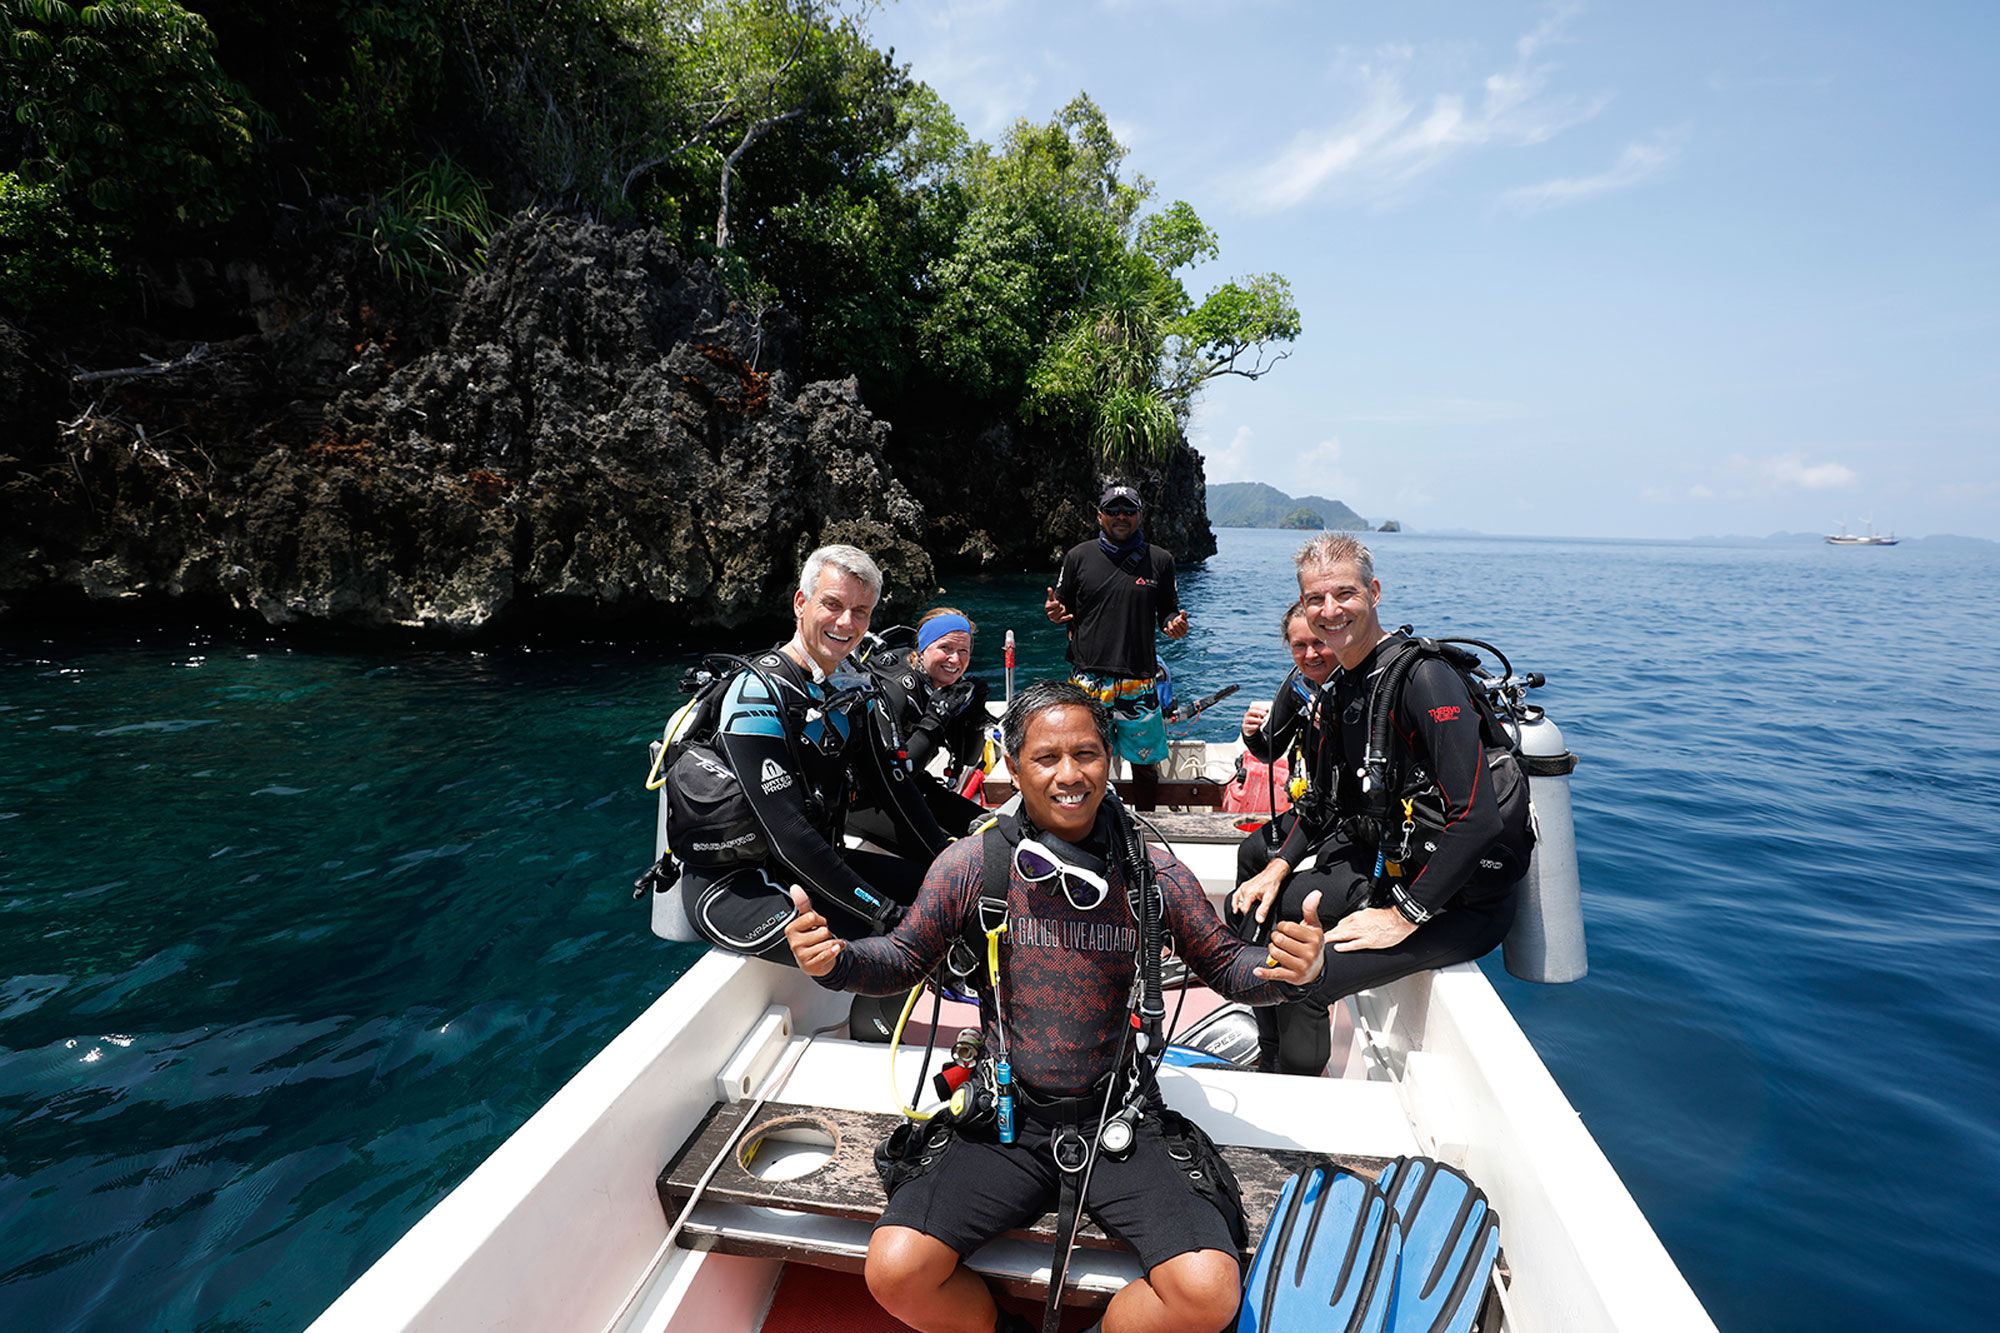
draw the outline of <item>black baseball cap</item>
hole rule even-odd
[[[1130,486],[1122,484],[1115,484],[1106,488],[1100,498],[1098,506],[1100,510],[1107,509],[1113,504],[1122,502],[1137,508],[1143,508],[1138,492]]]

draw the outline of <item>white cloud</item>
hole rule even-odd
[[[1342,51],[1335,78],[1359,89],[1359,107],[1332,126],[1302,129],[1274,159],[1249,173],[1240,188],[1252,209],[1275,212],[1295,207],[1323,191],[1337,192],[1343,202],[1384,202],[1410,182],[1464,152],[1493,147],[1518,147],[1540,143],[1596,115],[1606,102],[1602,97],[1586,100],[1546,95],[1554,65],[1536,62],[1541,49],[1559,40],[1571,9],[1561,7],[1515,44],[1515,65],[1484,77],[1476,93],[1442,89],[1425,95],[1405,91],[1415,54],[1406,46],[1386,46],[1364,61]]]
[[[993,41],[992,32],[1009,22],[1014,0],[930,0],[919,10],[921,39],[895,51],[898,62],[912,62],[923,81],[946,96],[955,115],[975,139],[994,139],[1018,119],[1030,113],[1040,84],[1032,63],[1018,59],[1017,53]]]
[[[1761,469],[1762,473],[1781,486],[1813,491],[1854,488],[1860,480],[1855,472],[1843,464],[1831,462],[1808,464],[1803,454],[1789,453],[1762,460]]]
[[[1860,483],[1860,475],[1847,465],[1836,462],[1813,462],[1802,452],[1793,451],[1755,458],[1739,453],[1731,455],[1724,463],[1714,492],[1729,500],[1755,499],[1783,492],[1814,492],[1856,489]]]
[[[1602,194],[1631,187],[1658,175],[1678,157],[1685,134],[1683,130],[1658,134],[1651,143],[1629,143],[1609,169],[1591,176],[1555,179],[1506,191],[1500,197],[1501,204],[1525,215],[1574,203]]]
[[[1252,473],[1251,450],[1255,434],[1248,425],[1239,425],[1227,444],[1218,449],[1209,447],[1205,440],[1196,442],[1203,455],[1205,477],[1210,483],[1256,480]]]
[[[1293,460],[1289,488],[1293,494],[1318,494],[1327,498],[1345,500],[1357,492],[1354,481],[1338,468],[1343,452],[1338,437],[1325,439]]]

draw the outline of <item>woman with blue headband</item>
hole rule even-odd
[[[894,728],[893,745],[903,753],[934,815],[946,832],[958,835],[984,814],[983,805],[960,796],[957,789],[983,757],[989,718],[985,707],[988,691],[984,681],[969,675],[974,623],[957,607],[937,607],[926,612],[917,623],[915,649],[904,655],[879,656],[868,663],[877,677],[883,705],[878,716]],[[933,760],[942,751],[946,757],[943,781],[934,776]],[[872,833],[865,820],[855,831]]]

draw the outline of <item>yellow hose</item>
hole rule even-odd
[[[892,1035],[889,1054],[889,1079],[896,1106],[906,1119],[920,1122],[929,1120],[934,1113],[923,1112],[903,1101],[896,1077],[896,1056],[906,1024],[925,988],[924,984],[919,983],[909,993]]]

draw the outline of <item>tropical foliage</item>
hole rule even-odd
[[[101,253],[171,252],[226,223],[242,239],[331,195],[387,273],[406,285],[451,284],[479,265],[488,234],[527,206],[662,227],[685,251],[713,258],[753,313],[782,304],[800,324],[809,374],[859,376],[871,402],[955,403],[1044,425],[1122,461],[1171,445],[1204,383],[1268,372],[1300,329],[1285,279],[1270,273],[1228,282],[1195,301],[1184,278],[1218,255],[1219,240],[1183,202],[1155,208],[1150,181],[1123,173],[1124,152],[1097,106],[1081,96],[1045,123],[1019,122],[994,144],[972,143],[940,99],[867,38],[864,0],[148,0],[1,0],[0,170],[14,174],[10,273],[32,259],[43,285],[95,271]],[[20,210],[68,220],[37,243]]]
[[[92,309],[111,298],[116,289],[117,271],[112,253],[99,228],[78,220],[49,186],[32,184],[12,174],[0,174],[0,305],[42,317],[59,317],[75,306]]]
[[[59,0],[0,0],[0,25],[4,25],[4,80],[12,118],[29,140],[12,168],[27,180],[50,188],[70,209],[121,225],[141,217],[186,223],[216,219],[230,211],[252,148],[253,108],[245,91],[217,62],[207,24],[171,0],[105,0],[80,6]]]
[[[385,269],[400,281],[438,282],[483,266],[487,241],[499,224],[482,183],[447,155],[442,155],[402,180],[372,204],[355,208],[352,215],[366,224],[355,235],[367,242]]]

